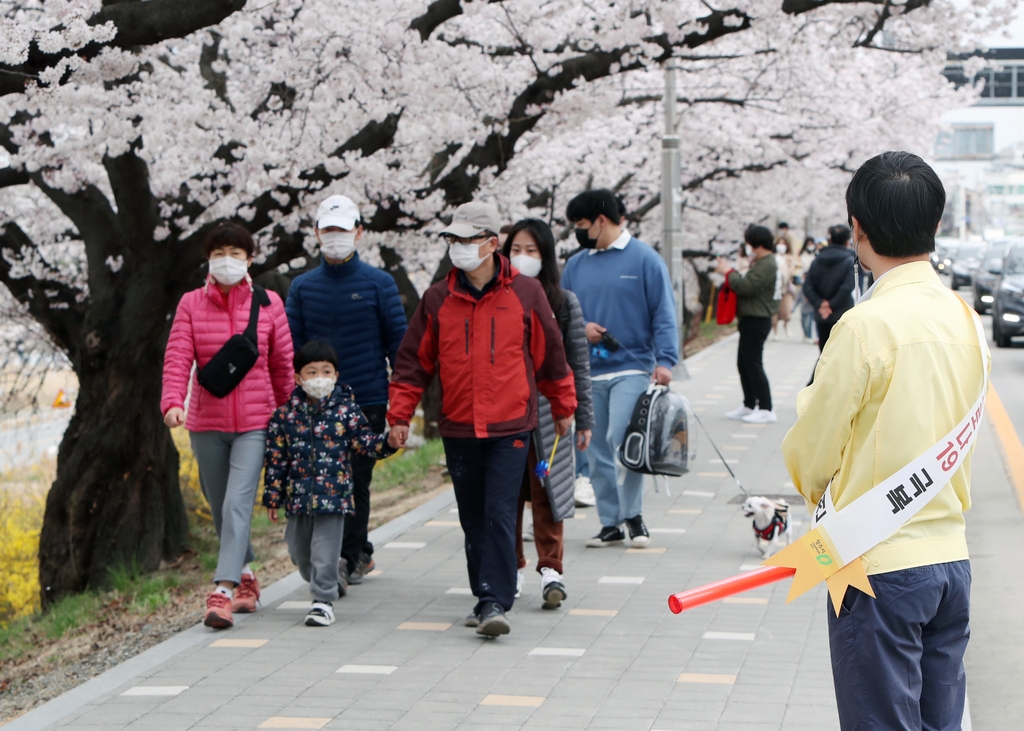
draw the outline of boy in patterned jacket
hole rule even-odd
[[[306,626],[328,626],[334,622],[333,603],[339,596],[339,559],[346,515],[354,512],[352,473],[352,456],[357,454],[378,460],[395,452],[388,444],[387,435],[375,432],[356,403],[348,386],[337,382],[337,354],[331,346],[318,341],[309,341],[295,354],[294,363],[296,387],[288,402],[275,411],[268,426],[263,503],[272,522],[277,522],[279,509],[283,508],[289,517],[286,529],[286,540],[290,556],[304,580],[308,580],[313,601],[305,620]]]

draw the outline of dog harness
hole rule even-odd
[[[766,541],[770,541],[786,530],[786,521],[780,513],[776,512],[771,522],[763,529],[758,529],[755,521],[752,523],[755,535],[759,538]]]

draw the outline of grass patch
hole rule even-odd
[[[429,441],[417,450],[405,450],[378,463],[374,471],[372,486],[373,492],[382,492],[401,487],[413,489],[419,486],[419,482],[430,472],[431,468],[436,467],[444,453],[443,441],[438,439]]]

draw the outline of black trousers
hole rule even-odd
[[[737,353],[737,365],[744,397],[744,406],[752,409],[773,410],[769,382],[763,366],[763,352],[764,344],[771,330],[771,317],[745,317],[740,319],[738,327],[740,337]]]
[[[530,431],[509,436],[479,439],[473,438],[443,438],[446,460],[456,496],[460,520],[465,536],[465,551],[471,591],[479,600],[474,611],[479,612],[484,603],[496,602],[507,611],[513,606],[517,576],[516,530],[519,496],[531,441]]]
[[[368,524],[370,512],[370,488],[376,460],[358,455],[354,455],[352,461],[353,494],[355,513],[346,516],[341,556],[346,560],[350,574],[358,564],[361,552],[372,556],[374,546],[368,540]],[[386,405],[377,404],[361,407],[373,431],[383,434],[385,426]]]
[[[823,320],[819,318],[815,318],[815,322],[818,335],[819,352],[823,351],[823,350],[833,327],[838,321],[838,319]]]

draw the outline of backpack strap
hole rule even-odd
[[[243,335],[254,344],[258,344],[258,328],[259,310],[261,306],[270,307],[270,299],[265,289],[259,285],[253,284],[253,289],[251,301],[250,315],[248,323]]]

